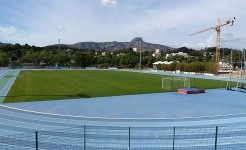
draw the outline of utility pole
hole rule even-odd
[[[60,52],[60,39],[58,39],[58,49]]]
[[[141,70],[141,66],[142,56],[142,37],[138,37],[140,38],[140,43],[139,47],[140,57],[139,66],[139,70]]]

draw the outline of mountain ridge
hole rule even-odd
[[[134,48],[146,50],[153,51],[157,49],[164,50],[171,50],[175,49],[173,48],[172,47],[160,44],[155,44],[143,41],[142,38],[136,37],[129,42],[119,42],[115,41],[109,42],[80,42],[73,44],[56,44],[45,46],[42,47],[59,47],[59,46],[64,48],[64,47],[69,49],[70,48],[74,48],[82,50],[85,50],[92,49],[96,51],[110,51],[125,50],[130,48]],[[4,43],[0,42],[0,45],[5,45],[8,43]]]
[[[133,38],[130,42],[119,42],[115,41],[109,42],[80,42],[73,44],[60,44],[50,45],[46,47],[53,46],[64,46],[69,48],[86,49],[93,49],[97,51],[110,51],[123,50],[131,48],[140,48],[140,47],[145,50],[153,50],[157,49],[164,50],[171,50],[175,48],[173,48],[165,45],[149,43],[142,40],[142,38],[141,38],[135,37],[137,38]]]

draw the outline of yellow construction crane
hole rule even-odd
[[[216,33],[217,31],[216,44],[216,63],[219,64],[220,60],[220,33],[221,29],[219,29],[223,26],[228,25],[232,26],[236,18],[234,17],[233,19],[229,19],[225,21],[225,22],[221,24],[220,21],[220,19],[218,19],[218,24],[216,26],[212,27],[196,32],[193,33],[188,36],[190,36],[201,33],[207,31],[212,30],[210,29],[215,29]]]

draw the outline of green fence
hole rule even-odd
[[[84,126],[76,127],[53,131],[36,131],[32,133],[28,133],[15,135],[6,135],[0,137],[0,149],[7,150],[56,150],[54,149],[61,150],[246,150],[246,126],[234,127],[235,126],[221,127],[146,127],[124,127],[102,126],[89,126]]]

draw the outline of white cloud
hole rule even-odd
[[[246,40],[246,38],[242,36],[236,36],[231,33],[224,33],[226,34],[222,34],[221,36],[221,40],[222,44],[224,42],[245,42]]]
[[[115,0],[101,0],[101,4],[104,6],[109,7],[115,7],[117,5],[117,1]]]
[[[66,28],[61,26],[56,26],[55,29],[60,32],[62,32],[66,31]]]
[[[18,29],[13,26],[8,26],[6,27],[0,27],[0,29],[1,37],[5,37],[11,39],[16,38],[20,38],[24,36],[22,32],[21,34],[20,30],[19,32]]]
[[[215,26],[217,23],[217,18],[221,18],[221,22],[239,14],[238,10],[243,4],[243,7],[246,3],[239,3],[232,1],[226,1],[231,5],[222,6],[220,1],[209,0],[207,1],[202,1],[194,2],[187,4],[182,4],[181,7],[177,7],[173,9],[157,9],[154,11],[149,11],[142,17],[134,22],[131,22],[132,29],[136,29],[132,32],[139,32],[150,37],[151,34],[155,34],[156,40],[158,40],[159,35],[161,35],[161,39],[165,39],[162,44],[167,44],[172,45],[175,43],[182,43],[186,40],[188,35],[199,30]],[[212,29],[211,31],[200,34],[194,37],[189,37],[195,47],[197,45],[201,47],[203,45],[207,47],[210,46],[215,46],[215,42],[216,38],[215,37],[210,37],[206,40],[209,34],[217,35]],[[239,25],[236,21],[234,26],[230,28],[223,28],[222,33],[227,30],[232,31],[235,27],[235,32],[239,30]],[[243,26],[243,18],[239,21]],[[208,9],[210,11],[204,11]],[[162,42],[160,39],[158,42]],[[202,42],[204,44],[198,44]]]
[[[186,43],[179,45],[179,47],[190,47],[190,44],[188,42],[184,42]]]
[[[0,32],[3,34],[11,35],[15,33],[16,33],[16,28],[12,26],[7,26],[9,27],[0,27]]]
[[[224,26],[221,32],[221,45],[223,46],[227,43],[233,45],[237,45],[238,41],[242,41],[240,45],[244,46],[243,42],[246,42],[245,23],[245,13],[242,13],[246,6],[246,1],[242,0],[222,0],[228,5],[221,5],[221,0],[206,0],[208,1],[199,0],[195,1],[191,0],[186,0],[179,3],[170,1],[168,3],[160,1],[144,0],[97,0],[96,2],[89,0],[82,1],[80,0],[51,0],[43,0],[38,3],[31,1],[27,1],[30,3],[27,8],[34,8],[36,12],[30,11],[34,9],[26,9],[26,3],[16,14],[16,16],[10,16],[14,21],[5,22],[0,19],[5,24],[5,28],[0,26],[0,42],[6,40],[14,42],[36,44],[39,46],[43,46],[56,43],[59,37],[63,43],[71,44],[84,41],[128,41],[137,36],[142,37],[147,42],[167,45],[172,46],[202,47],[215,46],[216,36],[216,32],[212,30],[195,36],[189,37],[190,34],[201,29],[211,27],[217,24],[217,18],[221,18],[221,22],[235,16],[237,19],[232,27]],[[117,9],[105,10],[102,6],[111,8],[117,6]],[[12,14],[12,8],[6,14]],[[28,19],[28,24],[22,21]],[[227,32],[233,33],[233,35],[225,34]]]
[[[215,34],[211,34],[207,40],[206,41],[205,46],[208,47],[215,47],[216,45],[216,35]]]

